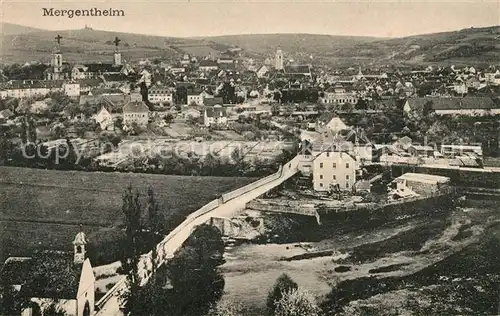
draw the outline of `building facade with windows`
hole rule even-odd
[[[356,180],[356,161],[354,157],[347,153],[343,152],[325,151],[316,156],[313,162],[313,187],[315,191],[329,191],[334,189],[338,185],[339,189],[344,191],[352,189]]]
[[[148,89],[148,100],[152,103],[170,103],[170,105],[173,101],[173,95],[170,89],[171,88],[159,86],[157,86],[156,85]]]

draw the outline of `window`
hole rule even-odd
[[[336,180],[336,175],[334,175],[332,176],[333,180]]]
[[[349,183],[346,183],[346,188],[349,188]]]
[[[320,163],[320,168],[323,168],[323,163]]]
[[[346,175],[346,180],[349,180],[349,175]]]
[[[319,179],[323,179],[323,175],[318,176],[321,178]]]
[[[323,187],[323,183],[318,184],[321,186],[319,187]]]
[[[349,166],[349,163],[346,163],[346,167],[348,170]]]
[[[330,155],[330,153],[328,151],[326,154],[326,157],[329,157]]]
[[[336,168],[336,163],[333,163],[332,166],[332,168]]]

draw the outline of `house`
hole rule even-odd
[[[193,118],[191,119],[196,119],[200,117],[201,117],[201,112],[195,109],[191,108],[184,111],[182,112],[182,116],[186,119]]]
[[[319,101],[326,104],[335,104],[342,105],[348,103],[352,104],[356,104],[359,98],[355,92],[348,92],[343,86],[338,83],[335,87],[324,92],[324,96]]]
[[[0,111],[0,120],[6,120],[14,116],[14,114],[11,110],[7,109],[5,109]]]
[[[88,64],[80,65],[76,65],[72,67],[71,74],[71,78],[74,80],[88,79],[97,78],[104,74],[123,74],[127,75],[130,71],[129,67],[125,65],[116,65],[112,63],[90,63]]]
[[[102,79],[96,78],[94,79],[85,79],[74,81],[77,82],[80,86],[80,94],[86,94],[90,92],[92,90],[97,88],[103,84],[103,83]]]
[[[312,78],[311,67],[308,65],[290,65],[284,67],[284,72],[289,76],[293,76],[306,77],[311,79]]]
[[[148,89],[148,100],[152,103],[167,103],[172,104],[173,100],[173,95],[169,87],[167,87],[159,85],[155,85]]]
[[[232,58],[228,57],[220,57],[217,59],[217,63],[220,64],[233,64],[234,62],[234,60]]]
[[[108,110],[103,106],[99,112],[98,114],[97,114],[93,117],[97,124],[99,124],[101,128],[101,130],[114,130],[114,125],[112,116]]]
[[[11,80],[4,85],[4,89],[5,89],[7,93],[7,97],[18,98],[28,98],[36,96],[44,96],[51,92],[64,92],[63,88],[64,80]]]
[[[20,316],[42,315],[50,305],[54,305],[64,311],[69,316],[89,316],[94,313],[95,299],[95,278],[90,261],[86,256],[86,249],[87,242],[84,232],[79,232],[73,242],[74,255],[65,252],[45,251],[38,251],[31,257],[11,257],[6,260],[0,272],[2,281],[11,285],[18,294],[29,302],[22,309]]]
[[[63,86],[64,94],[70,97],[79,97],[80,95],[80,84],[75,82],[66,82],[68,83],[64,83]]]
[[[416,145],[412,145],[407,148],[408,154],[409,152],[411,156],[416,157],[430,157],[432,156],[434,152],[434,148],[430,146]]]
[[[219,107],[215,107],[211,108],[206,108],[204,114],[204,124],[207,128],[214,125],[219,126],[223,125],[227,125],[228,120],[228,116],[225,108]]]
[[[199,66],[199,70],[205,72],[215,71],[218,70],[219,66],[220,65],[216,62],[208,59],[209,60],[204,60],[200,61]]]
[[[204,98],[202,92],[196,91],[191,91],[187,93],[187,104],[190,105],[196,105],[200,106],[204,104]]]
[[[213,98],[208,98],[204,99],[204,105],[206,106],[210,106],[223,105],[223,98],[221,97],[211,97]]]
[[[101,77],[105,86],[110,88],[114,87],[117,87],[123,84],[123,83],[127,83],[128,85],[128,76],[122,73],[106,73],[100,76],[100,79]]]
[[[479,158],[482,157],[483,153],[481,145],[447,145],[443,144],[442,146],[441,144],[441,154],[446,157],[450,158],[454,158],[456,156],[466,156],[475,157]]]
[[[315,157],[313,163],[313,187],[315,191],[330,191],[334,189],[345,190],[352,190],[353,187],[356,181],[356,162],[355,158],[346,152],[336,151],[327,148],[327,149]]]
[[[402,196],[406,196],[408,192],[415,193],[419,195],[423,195],[427,196],[438,192],[449,185],[451,179],[447,177],[426,174],[414,173],[406,173],[401,176],[395,179],[389,184],[388,188],[391,195]]]
[[[149,108],[141,101],[137,100],[133,100],[127,104],[123,108],[123,124],[129,126],[135,123],[141,126],[145,126],[148,124],[149,116]]]
[[[472,116],[495,115],[500,114],[500,105],[495,103],[490,97],[475,97],[453,98],[421,97],[423,98],[409,98],[405,103],[402,110],[406,113],[410,113],[412,111],[417,111],[425,114],[429,112],[434,112],[438,115],[465,115]]]
[[[319,119],[318,123],[318,127],[321,129],[326,129],[327,134],[335,134],[341,130],[347,129],[349,128],[339,117],[328,115],[328,117],[324,117]]]
[[[264,65],[260,67],[256,72],[258,78],[263,78],[267,77],[268,74],[270,70],[269,69],[266,65]]]

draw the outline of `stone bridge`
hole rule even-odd
[[[219,199],[210,202],[195,212],[190,215],[178,226],[172,231],[157,245],[158,258],[158,267],[172,259],[174,253],[179,249],[190,235],[194,228],[209,221],[213,217],[221,217],[230,218],[239,212],[245,209],[247,203],[257,198],[272,189],[280,185],[299,171],[298,166],[301,157],[297,156],[286,164],[280,167],[276,173],[256,181],[243,187],[222,195]],[[96,303],[96,311],[93,315],[104,316],[114,316],[123,315],[120,310],[120,296],[126,288],[126,278],[124,277]],[[143,284],[147,282],[151,276],[151,271],[152,265],[150,252],[142,256],[139,265],[139,273],[142,278]]]

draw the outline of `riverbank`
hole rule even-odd
[[[446,277],[450,285],[455,277],[453,273],[448,273],[445,268],[451,265],[461,272],[465,272],[460,260],[471,262],[481,259],[489,261],[491,266],[497,256],[475,258],[475,251],[482,249],[488,231],[496,228],[500,232],[500,226],[495,223],[500,217],[494,206],[486,201],[469,201],[466,208],[449,208],[430,215],[423,212],[404,218],[394,218],[383,221],[369,220],[367,225],[359,226],[356,219],[345,219],[329,226],[330,234],[320,240],[301,243],[254,245],[243,245],[227,250],[227,263],[222,267],[226,280],[226,296],[240,302],[244,305],[248,315],[262,315],[265,299],[277,276],[284,272],[288,274],[300,285],[307,287],[323,302],[324,309],[332,314],[355,315],[358,310],[366,310],[369,315],[387,315],[380,312],[390,304],[397,306],[397,294],[404,291],[411,292],[408,301],[409,306],[415,297],[432,282],[420,282],[431,270],[436,275]],[[335,254],[305,259],[304,254],[331,251]],[[378,295],[386,295],[387,304],[378,301]],[[473,304],[469,309],[483,311],[491,307],[479,308]],[[472,280],[466,281],[469,277],[462,276],[463,283],[471,282],[467,287],[474,286]],[[433,299],[444,304],[445,297]],[[304,230],[318,230],[317,226],[309,229],[304,226]],[[474,300],[473,291],[469,295],[469,300]],[[373,305],[372,309],[360,305]],[[391,286],[392,278],[397,286]],[[488,251],[498,251],[491,248],[491,243]],[[407,283],[415,286],[403,287]],[[382,284],[388,284],[386,290]]]

